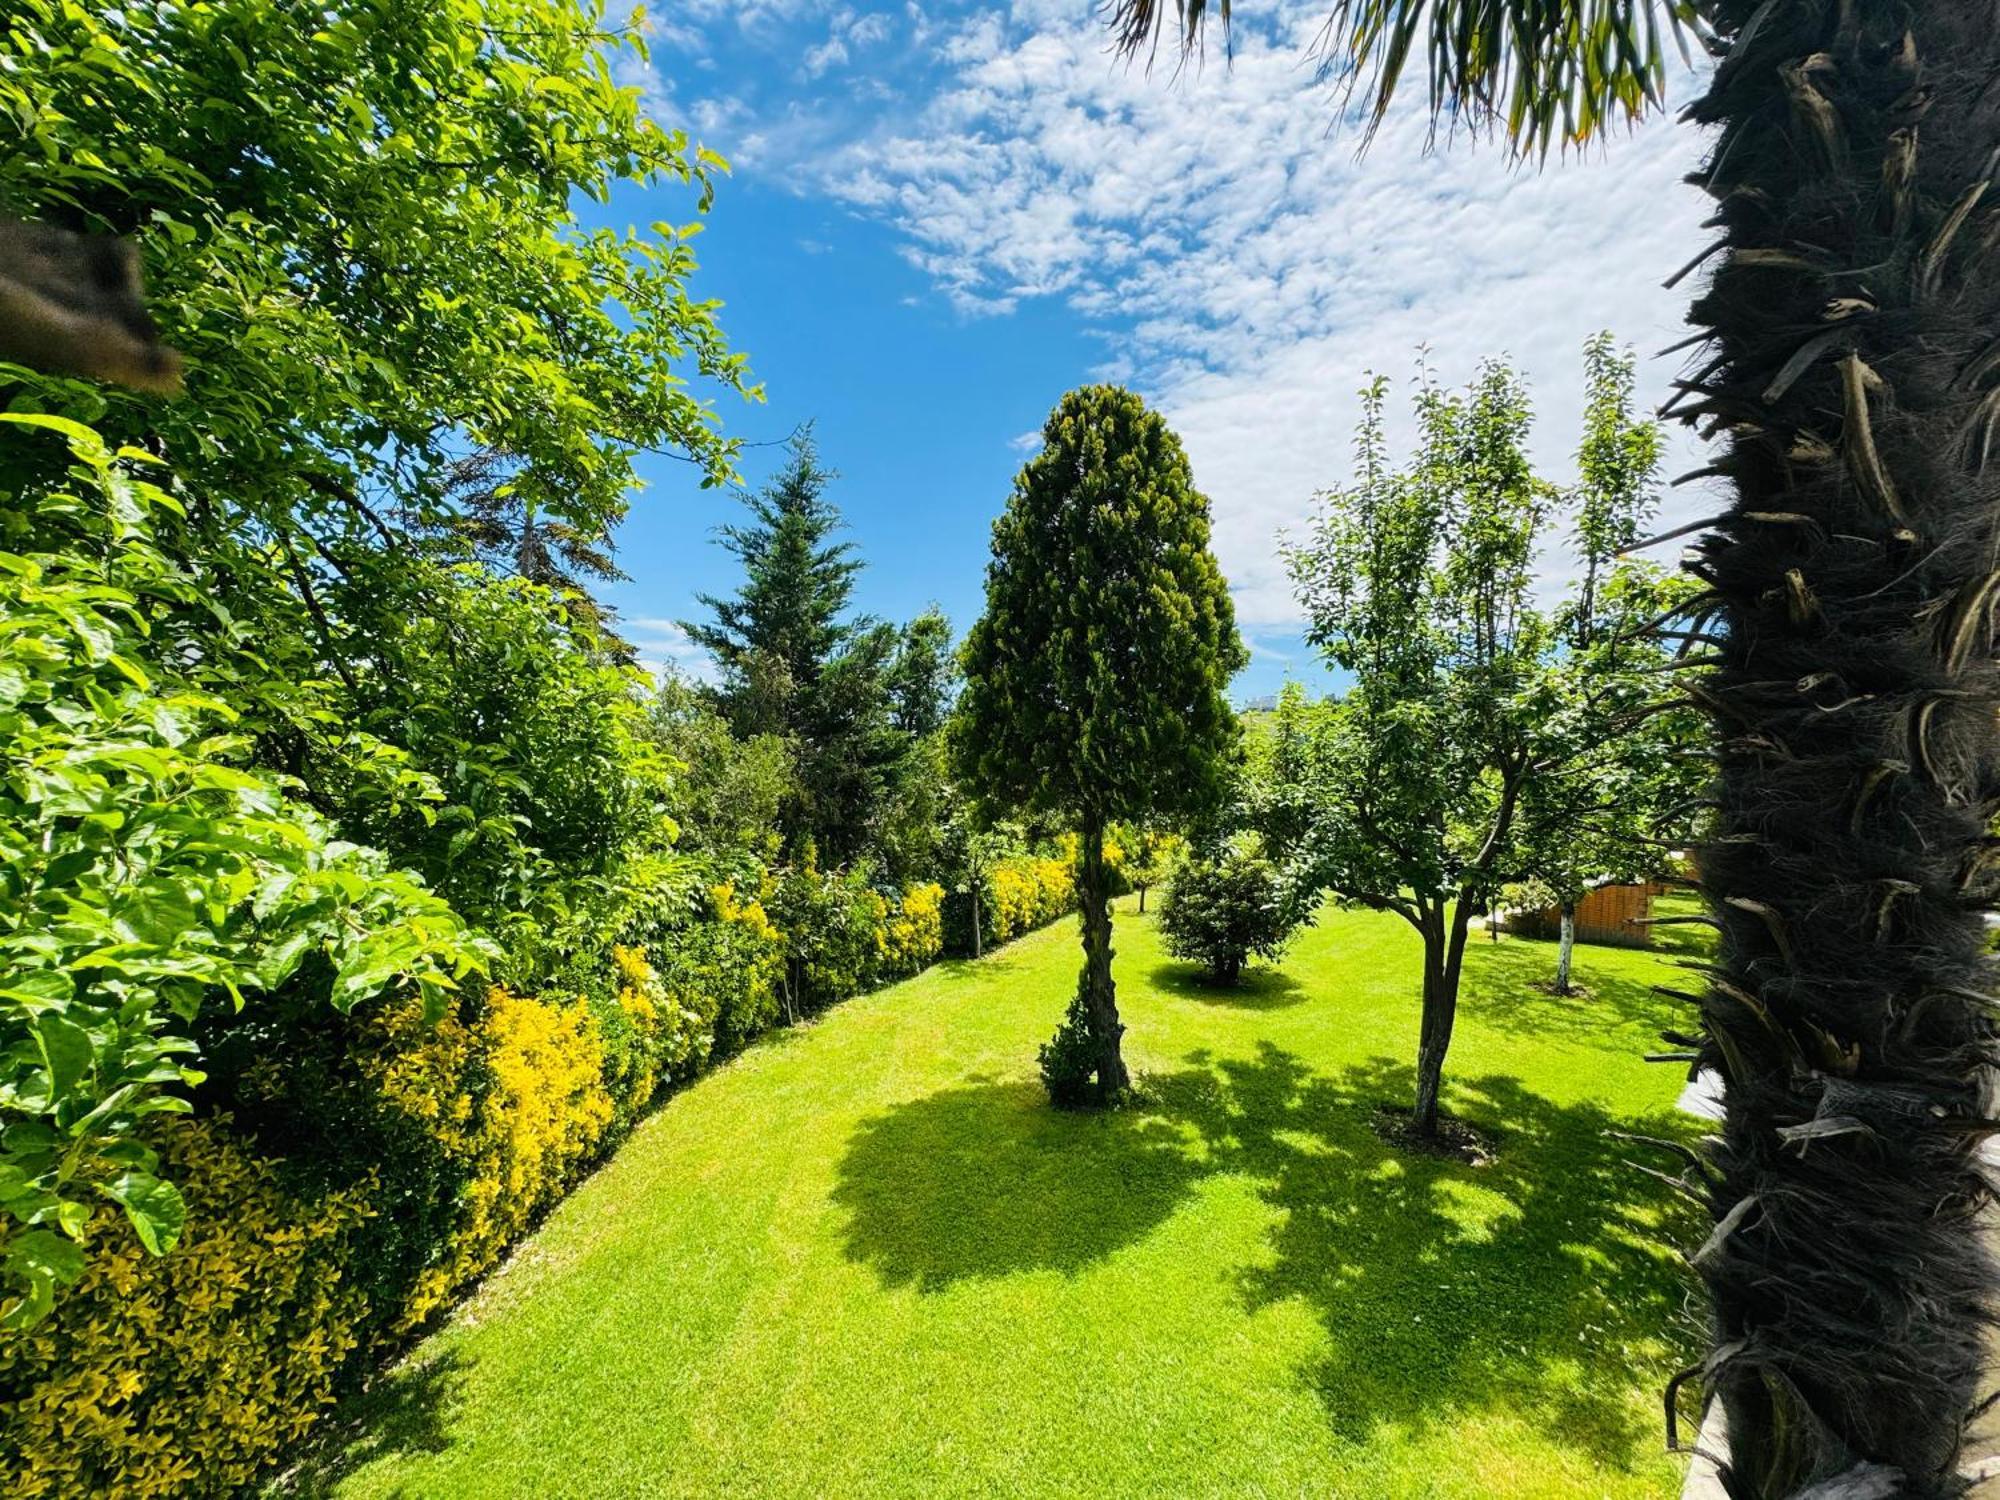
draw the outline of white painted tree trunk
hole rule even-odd
[[[1572,962],[1575,931],[1575,914],[1573,906],[1565,905],[1561,911],[1560,932],[1557,969],[1555,988],[1558,993],[1567,994],[1571,991]]]

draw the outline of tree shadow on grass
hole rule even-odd
[[[1247,969],[1234,987],[1211,984],[1200,965],[1164,961],[1151,969],[1147,977],[1151,987],[1175,996],[1217,1006],[1253,1010],[1279,1009],[1297,1005],[1310,997],[1299,981],[1277,967],[1259,964]]]
[[[1141,1238],[1164,1221],[1189,1194],[1198,1168],[1185,1130],[1146,1110],[1083,1112],[1053,1110],[1037,1082],[980,1082],[942,1090],[865,1120],[849,1140],[832,1198],[850,1212],[845,1232],[847,1258],[872,1266],[885,1284],[938,1292],[963,1279],[1042,1269],[1074,1272]]]
[[[1587,993],[1559,997],[1548,989],[1555,972],[1556,944],[1511,938],[1499,944],[1480,943],[1469,948],[1462,977],[1461,1005],[1465,1011],[1516,1035],[1601,1041],[1614,1032],[1630,1030],[1635,1052],[1656,1041],[1660,1028],[1686,1024],[1690,1016],[1685,1005],[1655,991],[1649,983],[1610,972],[1594,958],[1604,950],[1578,946],[1575,980]]]
[[[378,1376],[362,1391],[342,1402],[294,1466],[273,1483],[270,1493],[312,1500],[330,1500],[344,1479],[377,1460],[399,1455],[440,1453],[451,1445],[450,1422],[464,1383],[465,1367],[461,1354],[449,1352],[430,1358],[414,1357]]]
[[[1610,1129],[1685,1137],[1674,1119],[1617,1120],[1595,1104],[1557,1105],[1505,1075],[1453,1082],[1448,1105],[1498,1139],[1497,1161],[1481,1168],[1397,1151],[1374,1131],[1376,1111],[1411,1097],[1412,1070],[1381,1058],[1327,1077],[1267,1043],[1252,1060],[1191,1055],[1189,1069],[1147,1080],[1140,1105],[1103,1116],[1051,1111],[1033,1082],[954,1087],[868,1120],[850,1142],[834,1197],[849,1210],[847,1253],[891,1284],[937,1293],[965,1279],[1047,1268],[1074,1273],[1145,1237],[1181,1206],[1206,1175],[1241,1174],[1273,1210],[1269,1259],[1238,1272],[1246,1307],[1303,1301],[1326,1329],[1328,1353],[1304,1374],[1341,1437],[1362,1442],[1386,1425],[1411,1433],[1503,1409],[1597,1463],[1626,1469],[1658,1449],[1662,1434],[1632,1402],[1634,1389],[1658,1388],[1700,1336],[1685,1310],[1687,1287],[1672,1249],[1692,1232],[1665,1185],[1628,1164],[1644,1151],[1609,1137]]]
[[[1377,1136],[1372,1118],[1382,1102],[1405,1102],[1415,1087],[1411,1068],[1379,1058],[1329,1079],[1267,1043],[1255,1060],[1223,1060],[1207,1087],[1176,1074],[1168,1105],[1209,1140],[1217,1170],[1244,1171],[1280,1216],[1272,1232],[1273,1260],[1242,1272],[1241,1289],[1253,1308],[1300,1298],[1313,1308],[1329,1335],[1330,1353],[1308,1373],[1336,1432],[1359,1441],[1386,1423],[1414,1431],[1489,1407],[1509,1408],[1565,1446],[1622,1469],[1659,1447],[1663,1435],[1631,1401],[1632,1390],[1661,1386],[1700,1334],[1686,1311],[1688,1285],[1670,1243],[1685,1242],[1693,1223],[1667,1187],[1630,1165],[1645,1150],[1611,1138],[1611,1129],[1670,1137],[1688,1133],[1669,1115],[1638,1122],[1614,1118],[1596,1104],[1556,1105],[1504,1075],[1457,1081],[1448,1088],[1448,1106],[1498,1140],[1497,1160],[1483,1168],[1399,1151]]]

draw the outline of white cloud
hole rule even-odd
[[[888,15],[881,12],[873,12],[854,19],[847,27],[846,36],[848,41],[858,47],[865,47],[884,41],[890,36],[892,23]]]
[[[1059,298],[1109,340],[1098,378],[1126,379],[1160,404],[1184,438],[1215,509],[1217,546],[1247,624],[1284,627],[1297,619],[1273,535],[1307,517],[1312,492],[1343,480],[1363,375],[1371,368],[1404,382],[1422,345],[1444,381],[1462,382],[1483,355],[1506,354],[1530,377],[1538,400],[1537,458],[1552,476],[1567,477],[1581,422],[1581,343],[1604,326],[1645,353],[1678,340],[1685,296],[1658,285],[1700,245],[1701,200],[1681,183],[1698,150],[1686,129],[1659,120],[1583,159],[1520,169],[1494,143],[1461,140],[1434,154],[1419,110],[1396,110],[1364,159],[1304,57],[1319,12],[1295,6],[1276,37],[1239,30],[1236,56],[1170,82],[1109,60],[1100,28],[1068,5],[1025,29],[988,11],[957,28],[937,49],[950,81],[911,121],[877,126],[798,166],[819,191],[903,231],[907,258],[963,316],[1004,316],[1031,298]],[[1656,361],[1642,365],[1642,392],[1657,402],[1674,372]]]
[[[848,49],[844,41],[838,37],[831,37],[823,43],[808,49],[804,57],[803,66],[806,77],[817,78],[833,67],[845,64],[849,59]]]
[[[1581,424],[1581,343],[1602,327],[1646,353],[1680,340],[1686,293],[1658,285],[1702,244],[1703,200],[1681,182],[1700,150],[1694,135],[1666,118],[1543,171],[1513,166],[1496,143],[1460,138],[1435,151],[1417,77],[1364,158],[1356,124],[1341,120],[1309,57],[1325,0],[1269,0],[1274,9],[1237,24],[1234,58],[1148,75],[1109,56],[1102,23],[1076,0],[1025,0],[948,18],[919,3],[866,11],[845,0],[685,0],[682,21],[748,38],[760,54],[799,57],[812,77],[848,64],[822,98],[781,73],[738,71],[739,96],[690,100],[679,114],[738,164],[896,230],[904,258],[960,317],[1003,318],[1036,301],[1055,301],[1103,344],[1103,357],[1076,377],[1127,382],[1161,407],[1183,437],[1215,510],[1216,543],[1246,627],[1282,632],[1298,622],[1274,536],[1308,518],[1313,492],[1345,481],[1359,387],[1371,369],[1404,387],[1422,345],[1442,381],[1462,383],[1482,356],[1505,354],[1529,377],[1537,400],[1536,458],[1551,478],[1567,479]],[[1677,366],[1642,362],[1642,396],[1661,401]],[[1699,493],[1674,491],[1668,521],[1699,514]],[[1669,474],[1699,466],[1690,439],[1677,437]]]
[[[675,620],[653,617],[620,619],[616,628],[633,646],[639,662],[659,680],[670,672],[693,680],[712,684],[719,680],[719,674],[713,658],[690,638],[684,628]]]
[[[1043,443],[1043,435],[1038,429],[1022,433],[1008,440],[1007,446],[1014,452],[1024,455],[1030,455],[1040,450]]]

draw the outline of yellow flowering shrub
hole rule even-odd
[[[745,899],[726,882],[710,888],[711,919],[675,935],[662,961],[662,979],[682,1008],[699,1017],[706,1033],[712,1033],[714,1052],[727,1055],[775,1023],[779,1009],[779,987],[785,963],[785,937],[771,920],[761,896]],[[706,1052],[693,1065],[706,1060]]]
[[[893,971],[916,974],[938,957],[943,947],[943,913],[944,887],[935,883],[915,883],[905,889],[894,913],[887,918],[881,941],[884,962]]]
[[[605,1047],[605,1082],[613,1098],[621,1124],[630,1120],[652,1097],[664,1079],[690,1076],[707,1061],[713,1042],[712,1016],[704,1005],[690,1002],[672,990],[651,962],[645,948],[621,946],[611,949],[617,980],[615,1021],[625,1040],[618,1048]]]
[[[774,954],[782,954],[783,936],[770,919],[760,897],[745,901],[739,899],[733,885],[726,883],[711,887],[711,898],[716,919],[739,927]],[[774,958],[770,961],[774,971],[779,960]]]
[[[466,1197],[469,1221],[453,1239],[445,1259],[419,1277],[400,1324],[407,1329],[420,1325],[438,1305],[493,1267],[540,1210],[560,1197],[578,1167],[589,1158],[612,1121],[613,1107],[603,1080],[602,1052],[591,1016],[582,1006],[555,1005],[491,989],[482,1033],[493,1083],[464,1139],[476,1162]]]
[[[365,1298],[342,1276],[343,1238],[369,1211],[359,1190],[302,1202],[280,1186],[276,1164],[256,1157],[230,1135],[226,1120],[155,1116],[151,1137],[189,1205],[180,1243],[167,1256],[149,1257],[107,1206],[92,1221],[89,1269],[46,1321],[25,1332],[0,1333],[0,1471],[10,1500],[224,1494],[248,1482],[279,1450],[305,1433],[333,1398],[335,1377],[354,1349]]]
[[[472,1024],[450,1016],[432,1026],[394,1006],[383,1025],[391,1037],[419,1028],[381,1058],[381,1088],[388,1101],[426,1123],[448,1155],[469,1170],[461,1206],[464,1218],[436,1261],[420,1272],[395,1327],[414,1330],[461,1289],[493,1267],[539,1211],[560,1196],[579,1166],[591,1156],[613,1120],[613,1107],[594,1019],[583,1005],[556,1005],[496,988],[488,990],[482,1012]]]
[[[1067,912],[1074,904],[1074,867],[1068,860],[1024,856],[998,861],[989,872],[988,941],[998,944],[1040,926]]]

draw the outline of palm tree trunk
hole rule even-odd
[[[1704,1372],[1729,1418],[1732,1494],[1766,1500],[1872,1464],[1894,1472],[1868,1494],[1954,1495],[1964,1419],[1975,1398],[1996,1277],[1977,1222],[1988,1195],[1976,1158],[1989,1118],[1983,1079],[1994,1058],[1993,974],[1977,909],[1992,899],[1989,824],[1999,804],[1993,614],[2000,587],[2000,155],[2000,29],[1992,4],[1963,0],[1720,0],[1719,34],[1734,43],[1692,117],[1722,127],[1705,173],[1727,249],[1691,317],[1712,336],[1714,358],[1690,382],[1688,416],[1726,432],[1734,501],[1694,561],[1725,639],[1717,668],[1688,687],[1720,729],[1719,826],[1700,863],[1722,944],[1704,1010],[1704,1059],[1725,1078],[1726,1119],[1709,1186],[1717,1231],[1695,1258],[1713,1299],[1715,1346]]]
[[[1078,882],[1085,963],[1082,979],[1092,1039],[1097,1049],[1097,1088],[1100,1102],[1113,1102],[1129,1088],[1129,1075],[1122,1060],[1121,1039],[1124,1028],[1118,1017],[1112,973],[1113,948],[1109,904],[1109,872],[1103,857],[1103,825],[1087,818],[1082,832]]]

